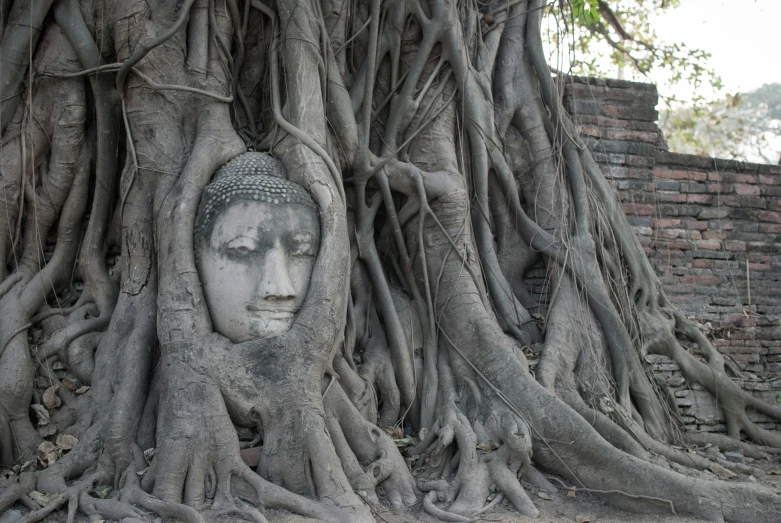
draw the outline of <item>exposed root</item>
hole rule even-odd
[[[436,422],[430,434],[410,453],[419,454],[418,463],[424,465],[418,477],[419,488],[428,492],[429,508],[443,513],[447,518],[456,515],[470,519],[483,512],[485,502],[492,490],[497,490],[507,498],[520,513],[529,517],[536,517],[539,513],[519,482],[519,475],[538,479],[531,465],[531,438],[526,424],[496,404],[496,400],[480,393],[475,384],[470,389],[472,398],[461,398],[460,404],[465,405],[473,420],[471,423],[456,405],[452,377],[447,363],[441,358],[439,372],[441,378],[439,411],[445,413]],[[450,504],[446,512],[432,504],[436,500]],[[446,483],[435,478],[448,478],[454,474]]]
[[[582,487],[572,487],[568,486],[558,478],[554,476],[549,476],[549,478],[560,483],[565,490],[574,492],[581,491],[599,494],[620,494],[620,495],[635,499],[640,499],[652,501],[657,501],[668,505],[672,515],[677,515],[673,502],[671,500],[655,497],[634,495],[622,490],[599,490]]]

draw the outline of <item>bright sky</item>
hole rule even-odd
[[[781,0],[681,0],[681,6],[658,17],[654,24],[659,39],[668,42],[683,42],[689,47],[701,49],[712,54],[710,64],[722,77],[726,91],[732,93],[756,89],[765,83],[781,82],[781,68],[778,60],[781,42]],[[681,86],[673,93],[682,97],[686,95],[686,86]]]

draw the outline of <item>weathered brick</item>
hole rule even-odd
[[[689,175],[688,171],[682,170],[674,170],[663,168],[654,168],[654,173],[657,177],[662,178],[681,180],[688,180]]]
[[[711,231],[706,231],[702,233],[702,238],[707,239],[713,239],[722,240],[726,239],[727,235],[725,232]]]
[[[600,130],[598,126],[592,125],[579,125],[578,130],[581,134],[598,138],[601,136]]]
[[[692,203],[707,204],[711,204],[714,200],[714,196],[709,194],[688,194],[686,200],[687,202]]]
[[[680,224],[682,220],[678,219],[664,218],[666,219],[653,219],[653,226],[656,228],[667,228],[676,226]]]
[[[697,218],[704,220],[718,218],[725,218],[729,215],[729,210],[724,208],[714,207],[707,207],[702,209]]]
[[[721,282],[721,278],[714,276],[685,276],[680,279],[680,282],[684,284],[716,284]]]
[[[705,230],[709,228],[709,224],[707,221],[693,220],[691,221],[687,221],[685,225],[688,229],[697,230]]]
[[[707,183],[707,192],[711,193],[718,194],[726,193],[732,191],[732,186],[728,184],[716,183]]]
[[[661,202],[682,203],[687,201],[687,195],[680,193],[676,191],[658,191],[656,194],[657,201]]]
[[[608,129],[606,134],[608,139],[615,140],[627,140],[655,143],[657,139],[657,133],[653,132],[636,131],[630,130]]]
[[[681,187],[681,183],[676,181],[670,181],[662,179],[657,179],[659,180],[655,180],[654,185],[657,190],[672,191],[678,191]]]
[[[737,195],[760,195],[760,187],[755,185],[743,184],[739,183],[734,185],[733,187]]]
[[[625,213],[632,215],[642,215],[649,216],[653,214],[654,210],[654,206],[649,204],[624,203],[622,206]]]
[[[712,250],[719,250],[723,247],[721,241],[717,240],[700,240],[694,242],[697,249]]]
[[[724,243],[724,248],[729,251],[733,251],[744,252],[746,251],[746,245],[744,241],[736,240],[726,240]]]
[[[758,214],[759,219],[763,221],[777,223],[781,223],[781,212],[771,211],[763,211]]]

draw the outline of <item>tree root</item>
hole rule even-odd
[[[549,478],[560,483],[565,490],[573,492],[582,491],[597,494],[617,494],[634,499],[639,499],[653,501],[657,501],[668,505],[672,515],[677,515],[673,502],[671,500],[657,497],[636,495],[631,494],[622,490],[600,490],[581,487],[571,487],[566,485],[561,479],[554,476],[549,476]]]
[[[519,482],[519,475],[540,479],[532,472],[531,457],[531,438],[526,424],[497,403],[495,399],[478,392],[476,386],[466,389],[472,391],[471,400],[461,397],[460,405],[473,405],[475,414],[471,423],[456,405],[453,377],[444,356],[440,356],[439,375],[441,379],[438,412],[441,413],[432,430],[417,447],[408,452],[413,455],[419,454],[418,463],[427,467],[417,477],[420,490],[429,491],[427,511],[433,515],[441,514],[445,517],[464,517],[450,520],[467,521],[481,513],[492,489],[501,492],[522,515],[535,518],[539,513]],[[435,499],[449,504],[447,511],[437,508],[433,503]],[[455,474],[449,482],[431,479],[449,476]]]

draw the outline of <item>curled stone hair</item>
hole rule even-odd
[[[218,169],[210,183],[204,189],[196,218],[194,233],[196,252],[200,247],[200,239],[208,238],[218,215],[232,204],[239,201],[258,201],[277,205],[298,204],[317,212],[317,206],[307,191],[300,185],[287,179],[286,171],[281,161],[266,153],[248,152],[236,157]]]

